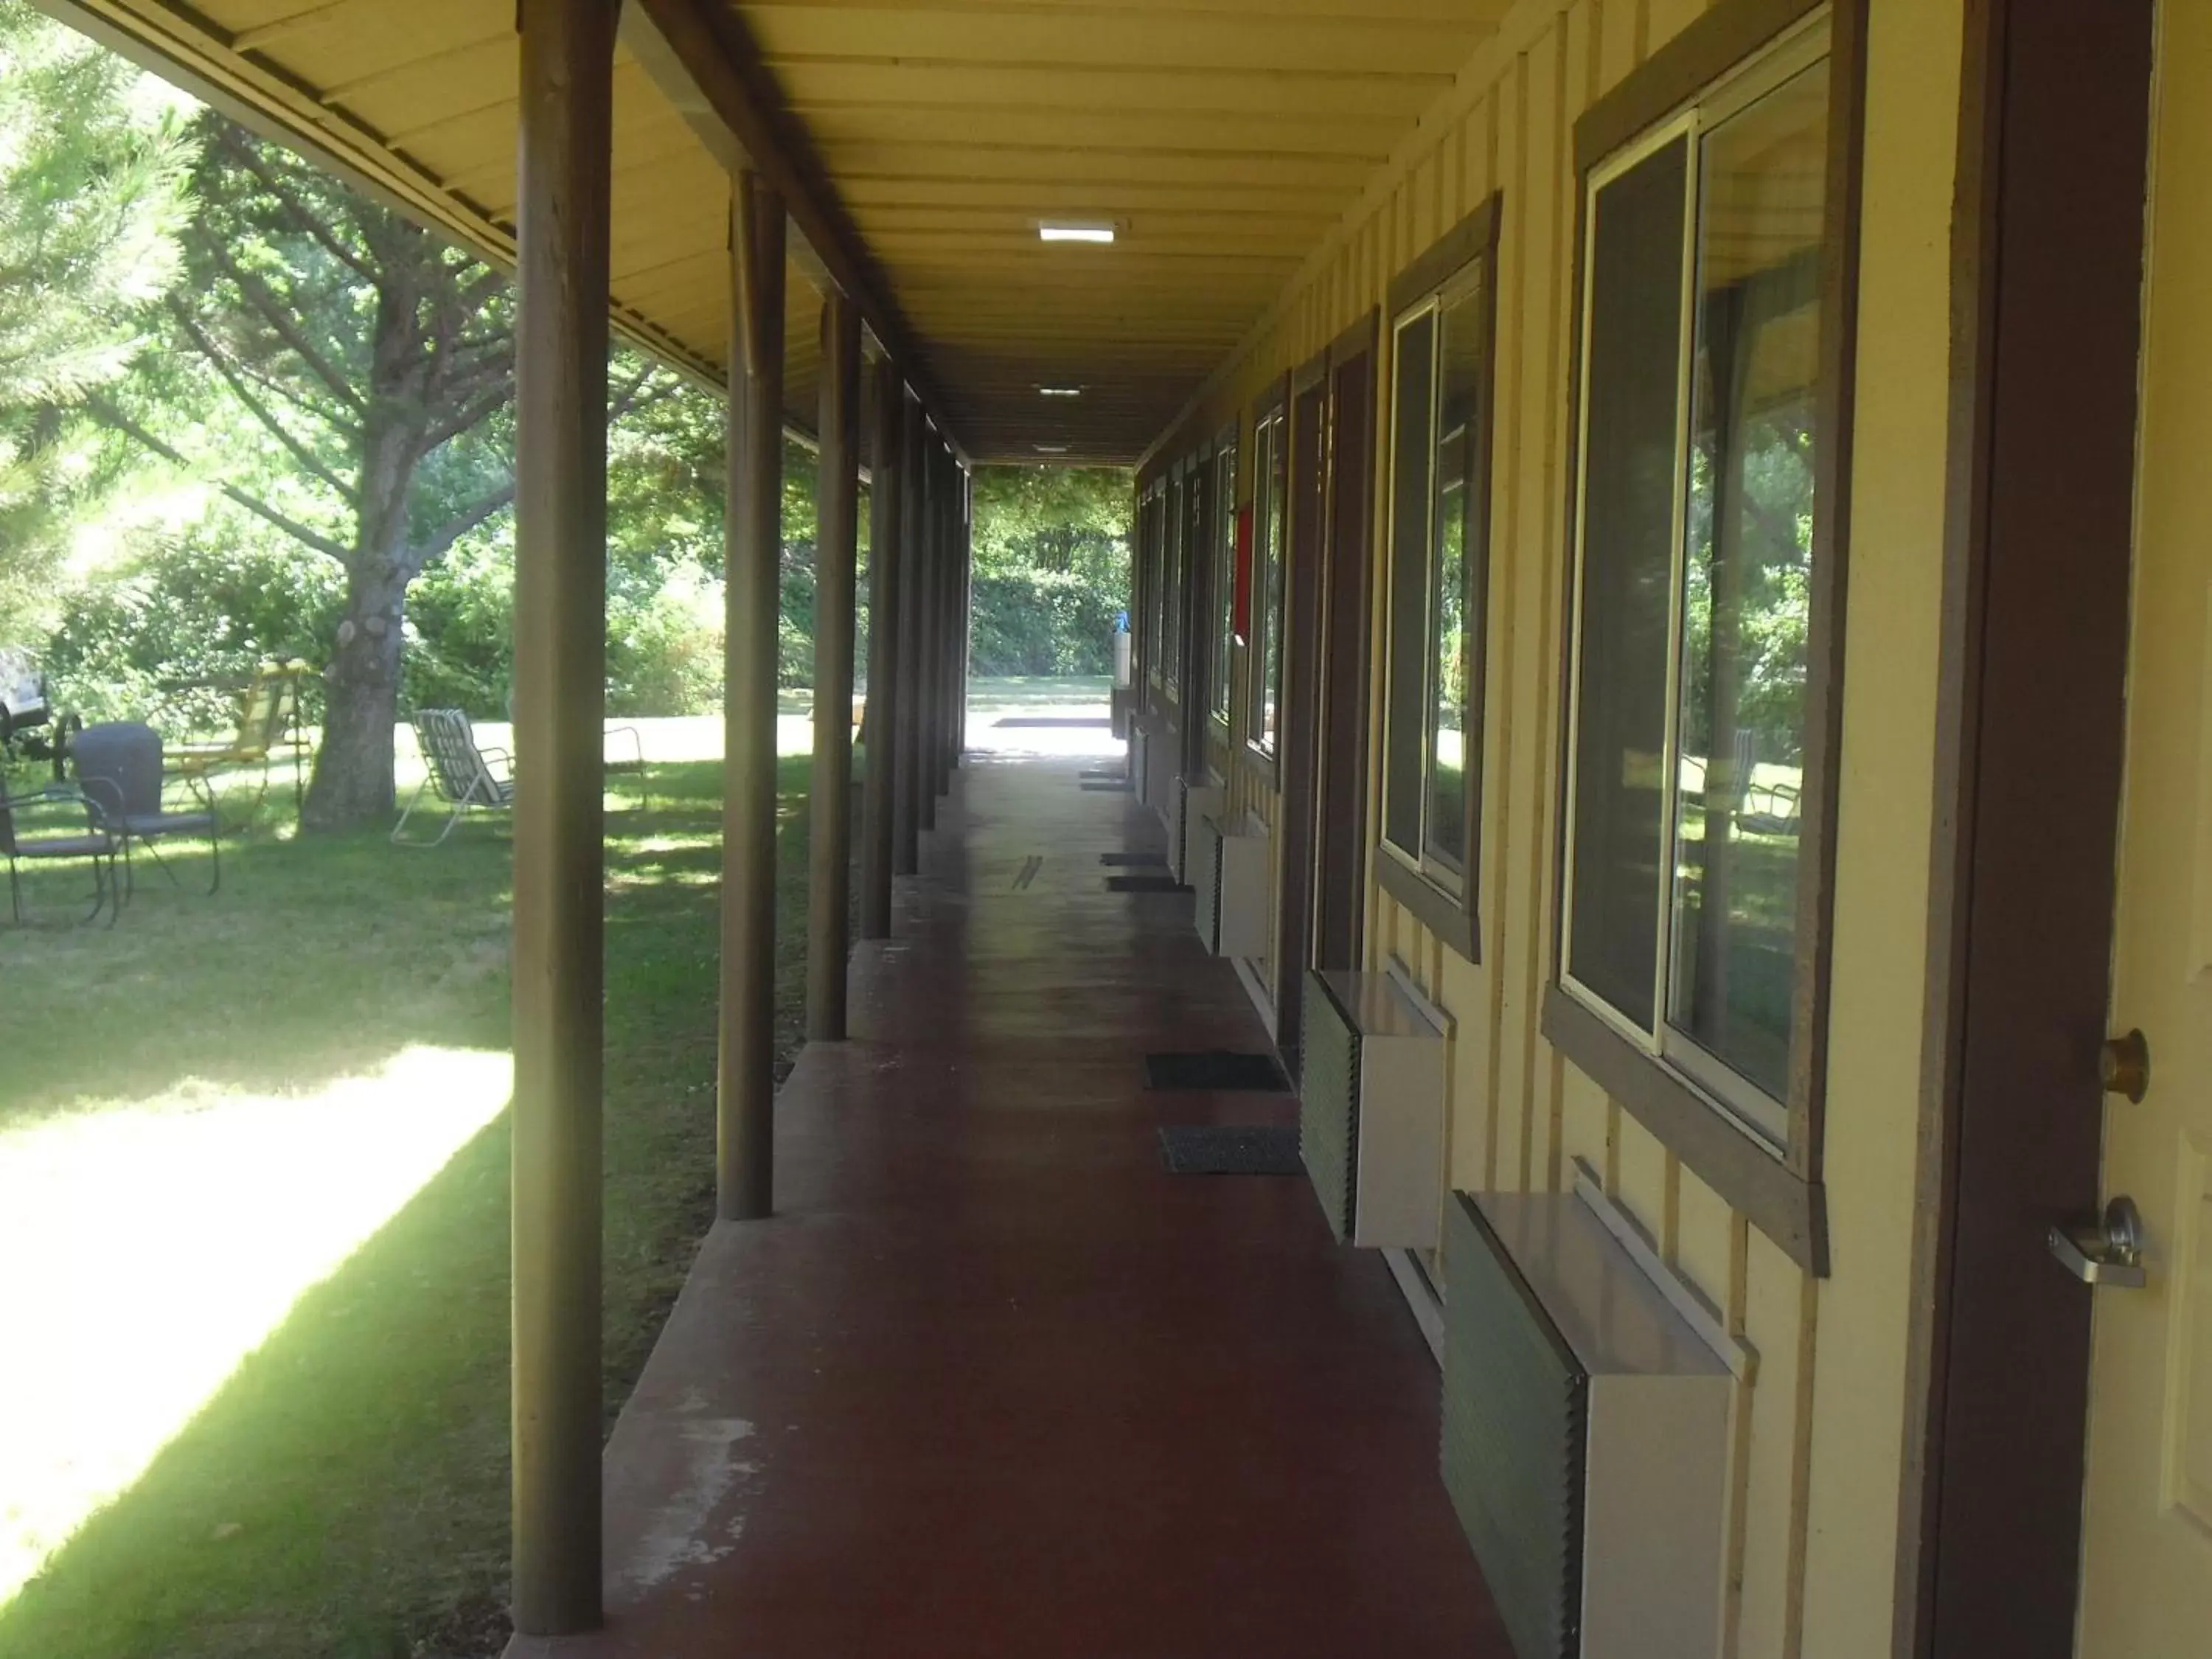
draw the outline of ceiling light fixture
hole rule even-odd
[[[1083,395],[1083,388],[1077,386],[1039,386],[1039,395],[1048,398],[1075,398]]]
[[[1038,453],[1045,454],[1060,454],[1066,453],[1068,446],[1065,444],[1035,443],[1034,447]]]
[[[1060,242],[1111,244],[1115,240],[1115,228],[1113,224],[1091,222],[1060,221],[1043,221],[1037,227],[1041,240],[1048,243]]]

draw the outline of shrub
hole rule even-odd
[[[58,707],[80,712],[86,720],[147,719],[174,732],[224,730],[234,714],[234,692],[264,659],[301,658],[317,665],[343,609],[343,575],[331,562],[239,537],[218,517],[179,535],[149,540],[119,564],[64,596],[59,623],[42,653]]]

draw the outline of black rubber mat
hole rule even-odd
[[[1167,861],[1164,854],[1152,852],[1106,852],[1099,856],[1101,865],[1110,866],[1164,866]]]
[[[1290,1085],[1281,1068],[1272,1054],[1220,1050],[1152,1053],[1146,1056],[1147,1086],[1154,1090],[1288,1091]]]
[[[1163,1161],[1169,1173],[1177,1175],[1297,1176],[1303,1174],[1297,1129],[1291,1126],[1180,1126],[1158,1129]]]
[[[1087,781],[1080,783],[1080,789],[1088,792],[1118,793],[1130,793],[1131,786],[1126,781]]]
[[[1110,725],[1110,717],[1043,716],[1006,716],[993,722],[996,729],[1038,728],[1075,729],[1107,729]]]
[[[1114,892],[1180,894],[1192,892],[1192,889],[1180,883],[1170,874],[1141,874],[1111,876],[1105,878],[1106,889]]]

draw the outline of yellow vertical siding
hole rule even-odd
[[[1488,602],[1479,964],[1461,960],[1371,883],[1367,897],[1370,962],[1396,958],[1453,1018],[1446,1169],[1456,1188],[1559,1189],[1587,1163],[1692,1287],[1755,1352],[1758,1380],[1736,1399],[1723,1652],[1731,1659],[1863,1659],[1888,1650],[1904,1412],[1905,1277],[1916,1133],[1943,479],[1950,164],[1955,133],[1960,0],[1871,0],[1864,238],[1826,1169],[1834,1273],[1813,1279],[1540,1036],[1538,1009],[1552,973],[1565,596],[1568,574],[1569,380],[1577,197],[1571,149],[1578,114],[1705,9],[1703,0],[1528,0],[1478,53],[1216,382],[1177,441],[1199,442],[1385,296],[1391,276],[1494,191],[1502,189]],[[1378,391],[1370,720],[1370,836],[1378,828],[1387,586],[1388,378]],[[1273,820],[1273,793],[1239,766],[1234,800]],[[1239,495],[1253,484],[1248,442]]]
[[[1825,1159],[1835,1273],[1822,1285],[1809,1500],[1814,1549],[1805,1584],[1808,1659],[1848,1659],[1887,1650],[1893,1565],[1888,1531],[1898,1515],[1923,1006],[1943,519],[1950,217],[1962,22],[1960,0],[1886,0],[1875,7],[1869,28],[1854,472]]]

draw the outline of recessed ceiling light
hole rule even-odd
[[[1065,444],[1054,444],[1037,443],[1033,446],[1038,453],[1047,454],[1059,454],[1066,453],[1068,446]]]
[[[1038,389],[1039,394],[1042,397],[1068,398],[1079,398],[1082,394],[1082,388],[1077,386],[1041,386]]]
[[[1038,225],[1040,239],[1046,242],[1067,242],[1110,244],[1115,240],[1115,228],[1113,224],[1096,222],[1044,221]]]

